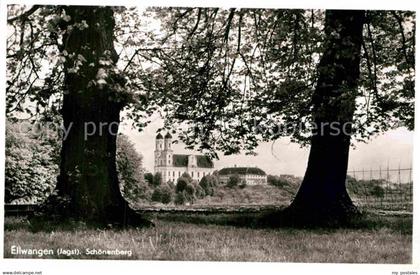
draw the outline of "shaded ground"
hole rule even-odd
[[[156,223],[156,228],[117,230],[119,229],[95,229],[82,223],[70,222],[60,225],[47,223],[38,224],[30,223],[24,218],[7,217],[5,221],[5,231],[4,254],[6,258],[23,256],[11,255],[11,246],[41,249],[46,248],[55,250],[59,248],[76,249],[81,250],[81,255],[67,257],[61,254],[60,258],[136,259],[147,260],[193,260],[216,261],[266,261],[289,262],[386,263],[411,263],[412,223],[412,216],[378,216],[370,214],[349,228],[323,229],[302,229],[282,228],[278,229],[254,228],[246,226],[255,217],[244,215],[221,214],[207,215],[156,214],[151,217]],[[92,256],[83,254],[86,248],[95,249],[109,249],[132,250],[132,256]],[[56,254],[44,258],[58,258]]]

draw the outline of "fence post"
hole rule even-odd
[[[390,197],[389,195],[390,202],[391,201],[393,202],[392,190],[390,190],[390,180],[389,176],[390,178],[389,173],[389,161],[387,164],[387,171],[386,182],[387,188],[389,192]]]
[[[409,170],[409,194],[410,202],[414,201],[413,200],[413,188],[412,173],[412,165]]]
[[[373,174],[372,168],[370,168],[369,179],[369,183],[371,186],[373,177],[372,172]],[[373,202],[376,206],[377,200],[377,199],[375,195],[373,197]]]
[[[399,192],[398,192],[400,197],[399,202],[402,206],[403,202],[403,194],[404,196],[403,192],[401,178],[401,163],[399,163],[398,172],[398,180],[399,188]]]
[[[354,186],[352,187],[355,188],[356,188],[355,191],[356,194],[359,194],[359,191],[357,186],[357,182],[356,175],[354,167],[353,170],[349,173],[351,174],[352,172],[353,177],[356,182]],[[360,202],[358,202],[359,204],[360,206]]]
[[[382,209],[383,203],[383,198],[386,197],[386,192],[387,192],[386,188],[384,188],[384,192],[383,196],[380,196],[380,205]],[[379,166],[379,182],[382,183],[382,173],[381,166]]]
[[[365,170],[366,169],[362,168],[362,177],[364,190],[365,196],[365,204],[368,205],[369,205],[369,199],[368,195],[366,182],[365,175]]]

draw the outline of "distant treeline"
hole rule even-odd
[[[275,203],[275,199],[290,200],[294,197],[303,179],[290,175],[267,175],[267,181],[269,186],[277,187],[281,192],[274,197],[269,194],[265,195],[265,191],[276,192],[276,190],[260,188],[252,191],[261,192],[253,197],[248,191],[240,191],[248,186],[236,175],[232,175],[226,184],[221,184],[219,178],[218,171],[204,177],[199,181],[193,180],[189,174],[185,173],[175,182],[162,182],[162,176],[158,173],[154,174],[146,172],[143,166],[143,156],[135,150],[134,144],[130,142],[127,136],[121,134],[117,140],[117,164],[121,190],[125,198],[132,204],[152,204],[156,203],[185,205],[200,202],[237,202],[241,200],[254,202],[260,198],[262,203],[269,201]],[[21,123],[7,121],[6,130],[6,154],[5,177],[5,202],[22,204],[27,203],[41,203],[54,189],[59,170],[60,139],[58,135],[50,132],[46,135],[23,127]],[[382,197],[386,191],[386,180],[357,180],[353,177],[347,176],[347,189],[352,197],[369,196]]]

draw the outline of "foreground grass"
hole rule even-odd
[[[5,218],[5,231],[4,254],[6,258],[21,257],[11,254],[11,245],[19,246],[23,248],[50,249],[79,249],[83,253],[79,256],[49,256],[43,258],[76,258],[121,259],[117,256],[99,256],[95,257],[83,254],[86,248],[97,249],[109,249],[132,250],[132,257],[123,257],[123,259],[162,260],[238,261],[312,262],[361,263],[411,263],[411,217],[375,217],[352,228],[322,229],[299,229],[285,228],[275,229],[239,227],[230,225],[212,224],[212,217],[195,219],[191,216],[188,223],[179,218],[173,220],[165,216],[155,220],[156,228],[119,230],[115,229],[94,229],[82,224],[58,225],[45,225],[41,228],[36,228],[26,220],[21,218]]]

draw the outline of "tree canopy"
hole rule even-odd
[[[167,126],[180,125],[181,139],[188,145],[200,144],[199,149],[208,150],[218,149],[227,153],[236,153],[243,149],[250,153],[261,141],[274,140],[282,136],[290,136],[295,142],[308,143],[312,129],[315,85],[320,73],[318,69],[320,56],[326,50],[324,26],[325,11],[315,10],[226,9],[186,8],[182,9],[159,9],[157,13],[164,33],[159,51],[148,52],[148,57],[158,63],[158,78],[167,80],[162,84],[158,81],[152,82],[167,103],[165,110]],[[414,66],[415,14],[409,11],[366,11],[361,56],[361,74],[359,79],[352,134],[355,140],[365,140],[371,136],[396,127],[404,126],[411,130],[414,126]]]
[[[230,9],[212,8],[150,8],[144,11],[133,8],[113,8],[116,21],[114,42],[119,58],[116,66],[112,66],[105,55],[99,60],[103,66],[90,85],[114,85],[117,92],[114,100],[123,102],[129,119],[140,129],[147,125],[149,114],[159,111],[165,119],[165,127],[177,131],[180,139],[188,146],[214,154],[218,150],[231,154],[244,150],[250,154],[260,141],[274,140],[282,136],[290,136],[295,142],[308,143],[311,131],[314,86],[319,73],[317,69],[320,55],[323,51],[325,10]],[[353,135],[356,140],[365,140],[370,136],[395,127],[404,126],[412,130],[414,126],[414,53],[415,13],[410,11],[367,11],[363,32],[362,60]],[[84,56],[74,53],[60,52],[65,35],[75,29],[89,28],[85,22],[75,22],[62,6],[37,6],[29,7],[10,5],[8,11],[9,34],[7,44],[7,112],[22,111],[47,115],[59,114],[63,91],[63,62],[71,62],[69,74],[76,73],[86,60]],[[124,85],[107,81],[111,74],[118,74],[125,79]],[[24,104],[25,100],[32,101],[36,104]]]
[[[140,200],[145,200],[147,194],[148,185],[145,179],[144,173],[143,162],[143,156],[135,150],[134,144],[130,141],[126,135],[119,135],[117,139],[117,156],[116,160],[117,164],[117,169],[119,180],[121,190],[125,198],[132,202],[136,202]]]
[[[45,137],[40,133],[31,130],[30,125],[22,123],[13,123],[8,121],[6,128],[6,144],[5,179],[5,203],[38,203],[44,200],[54,189],[59,169],[58,160],[59,147],[57,143],[58,138],[56,133],[50,132],[50,135]]]

